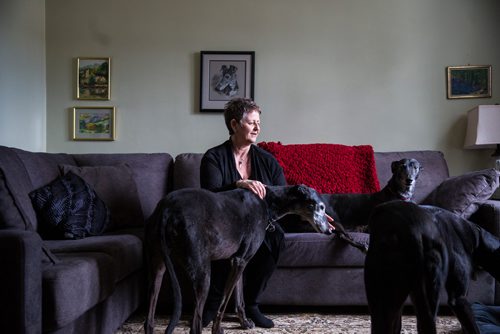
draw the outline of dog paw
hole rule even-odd
[[[212,327],[212,334],[224,334],[224,332],[223,328],[219,326],[218,328]]]
[[[241,322],[241,328],[244,329],[251,329],[255,327],[255,325],[253,321],[249,319],[245,319],[245,320]]]

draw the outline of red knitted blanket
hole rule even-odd
[[[258,146],[273,154],[282,167],[288,184],[304,184],[315,189],[320,193],[371,193],[379,191],[380,187],[377,175],[373,148],[369,145],[351,146],[336,144],[296,144],[284,145],[279,142],[260,142]]]

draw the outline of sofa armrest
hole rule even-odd
[[[477,224],[491,233],[500,238],[500,201],[496,200],[487,200],[486,202],[479,206],[478,210],[470,217],[470,220]]]
[[[41,333],[42,324],[42,240],[36,232],[21,230],[0,230],[0,266],[2,273],[0,277],[0,327],[4,333]]]

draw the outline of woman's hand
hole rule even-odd
[[[246,179],[248,180],[240,180],[236,182],[236,187],[241,188],[247,189],[251,191],[262,199],[264,199],[264,198],[266,194],[266,188],[264,184],[259,181],[251,180]]]

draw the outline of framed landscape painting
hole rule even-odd
[[[450,99],[477,98],[489,98],[492,96],[491,77],[491,65],[469,65],[465,66],[451,66],[447,67],[447,98]]]
[[[73,107],[73,118],[72,123],[73,127],[72,136],[72,140],[84,140],[107,141],[111,141],[115,140],[115,107]]]
[[[76,98],[79,100],[110,100],[110,66],[111,58],[102,58],[80,57],[77,60],[77,81]]]
[[[236,51],[232,52],[222,51],[201,51],[200,56],[200,112],[218,112],[223,111],[224,105],[230,100],[237,97],[254,98],[254,80],[255,52],[251,51]]]

